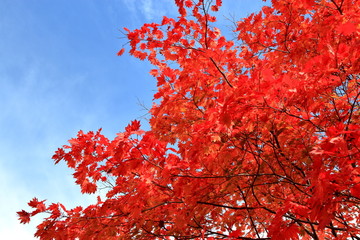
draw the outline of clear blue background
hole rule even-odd
[[[34,197],[52,202],[61,202],[69,207],[90,204],[95,196],[81,195],[72,178],[72,172],[62,163],[55,166],[51,158],[55,150],[63,145],[81,129],[85,131],[103,128],[103,132],[111,139],[133,119],[141,119],[143,126],[147,128],[144,106],[151,107],[152,96],[156,89],[155,81],[148,73],[151,67],[147,62],[140,61],[126,54],[121,57],[115,55],[127,42],[120,30],[124,27],[133,29],[147,22],[160,22],[163,15],[174,17],[178,13],[172,0],[0,0],[0,191],[0,239],[22,240],[33,239],[36,226],[41,220],[41,216],[34,219],[30,224],[20,225],[15,212],[24,209],[28,210],[27,202]],[[260,8],[264,3],[260,0],[223,0],[224,5],[218,14],[219,26],[225,31],[229,31],[233,23],[225,18],[239,19]]]

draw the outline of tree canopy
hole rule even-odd
[[[35,215],[41,213],[48,214],[34,235],[43,239],[279,239],[360,239],[360,108],[360,0],[273,0],[271,6],[264,6],[261,11],[235,22],[234,39],[225,36],[216,25],[215,11],[221,10],[221,0],[175,0],[179,13],[178,19],[163,17],[162,23],[145,24],[137,30],[126,30],[130,45],[129,53],[140,60],[148,60],[154,67],[149,73],[156,78],[158,87],[150,113],[150,130],[142,131],[138,120],[132,121],[124,131],[111,140],[102,135],[101,131],[85,133],[81,131],[63,147],[58,149],[53,157],[56,163],[63,161],[74,170],[74,177],[84,193],[95,194],[99,186],[106,187],[106,197],[100,197],[93,205],[68,209],[60,203],[47,204],[35,198],[28,203],[33,211],[18,211],[21,223],[27,223]],[[118,54],[123,54],[124,48]]]

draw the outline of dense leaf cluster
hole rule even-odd
[[[158,89],[154,96],[156,102],[151,109],[151,131],[141,131],[139,121],[134,121],[112,141],[99,132],[80,133],[53,156],[55,162],[64,161],[74,170],[74,177],[84,193],[95,193],[100,185],[108,188],[106,198],[98,198],[98,202],[85,208],[66,209],[62,204],[47,205],[35,198],[28,204],[35,210],[18,212],[21,222],[26,223],[36,214],[44,212],[50,214],[38,227],[36,235],[42,239],[285,239],[360,239],[360,125],[359,97],[360,93],[360,0],[273,0],[272,4],[236,23],[236,39],[228,40],[216,26],[216,18],[210,14],[221,7],[221,1],[189,0],[175,0],[180,16],[176,19],[164,17],[161,23],[146,24],[139,29],[126,33],[131,45],[130,54],[140,59],[147,59],[155,68],[150,72],[157,80]]]

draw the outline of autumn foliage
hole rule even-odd
[[[93,205],[68,209],[60,203],[47,204],[35,198],[28,205],[34,210],[17,212],[23,224],[39,212],[48,214],[34,235],[44,239],[287,239],[360,239],[360,62],[360,0],[273,0],[271,5],[235,23],[236,29],[225,37],[216,26],[214,11],[221,10],[221,1],[189,0],[175,0],[180,16],[175,19],[164,17],[161,23],[144,24],[141,28],[133,31],[126,29],[130,45],[129,53],[135,57],[149,61],[155,68],[149,73],[156,78],[158,87],[151,110],[150,131],[142,131],[138,120],[133,121],[111,141],[98,131],[85,133],[81,131],[53,156],[56,163],[63,161],[74,170],[74,176],[83,193],[96,194],[99,186],[106,186],[106,197],[100,197]]]

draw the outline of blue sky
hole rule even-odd
[[[32,198],[47,199],[47,202],[61,202],[70,207],[91,203],[95,196],[81,195],[71,176],[72,172],[66,168],[65,164],[54,165],[51,156],[56,149],[63,145],[81,129],[85,131],[103,128],[103,133],[112,138],[132,120],[141,118],[146,128],[146,119],[140,117],[147,113],[139,103],[150,107],[156,84],[148,73],[151,68],[148,63],[140,61],[126,54],[121,57],[116,56],[117,51],[122,48],[126,41],[120,31],[124,26],[132,30],[146,22],[160,21],[163,15],[172,16],[176,15],[176,8],[172,0],[49,0],[0,0],[0,131],[0,232],[0,236],[4,239],[20,240],[34,239],[33,235],[37,224],[41,221],[41,215],[28,225],[19,225],[15,211],[28,208],[26,203]],[[219,14],[220,25],[224,29],[232,24],[224,19],[233,15],[237,19],[259,9],[263,2],[259,0],[224,0],[224,5]]]

